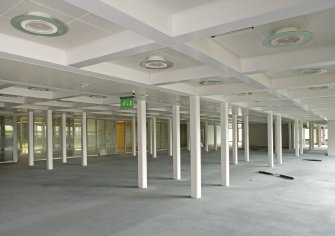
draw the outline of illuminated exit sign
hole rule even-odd
[[[134,97],[132,96],[130,97],[121,97],[120,100],[120,108],[123,109],[132,109],[134,105]]]

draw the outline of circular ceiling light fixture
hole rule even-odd
[[[223,85],[224,83],[223,81],[219,80],[211,79],[213,80],[204,80],[199,82],[199,84],[203,86],[216,85]]]
[[[172,62],[165,59],[164,57],[156,55],[157,56],[151,56],[149,57],[145,60],[140,63],[140,66],[145,68],[148,69],[165,69],[170,68],[174,65],[173,64]]]
[[[1,97],[14,98],[16,98],[20,96],[9,94],[0,94]]]
[[[68,31],[67,25],[61,21],[41,12],[29,12],[25,14],[13,17],[11,21],[11,25],[18,30],[25,33],[33,35],[52,37],[55,37],[63,35]]]
[[[102,99],[106,98],[106,96],[100,95],[90,95],[87,97],[93,98]]]
[[[286,27],[279,29],[273,34],[267,38],[263,41],[263,45],[267,47],[278,48],[284,47],[291,46],[301,45],[310,41],[313,37],[313,33],[308,31],[300,30],[299,30],[295,27]]]
[[[300,69],[296,70],[296,74],[299,75],[305,76],[306,75],[316,75],[323,74],[328,72],[328,70],[323,68],[302,68],[304,69]]]
[[[237,93],[231,95],[240,96],[249,96],[253,94],[252,92],[245,92],[241,93]]]
[[[324,90],[332,88],[329,86],[317,86],[315,87],[310,87],[307,89],[312,90]]]
[[[28,90],[39,91],[48,91],[50,90],[46,88],[36,87],[28,87]]]

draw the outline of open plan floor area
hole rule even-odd
[[[109,235],[172,236],[237,236],[330,236],[335,234],[335,53],[335,0],[60,0],[0,0],[0,236],[105,236]]]
[[[325,155],[324,150],[307,153],[303,158],[294,156],[293,152],[285,151],[283,163],[280,167],[272,168],[267,167],[267,155],[263,150],[250,152],[250,162],[243,162],[231,168],[231,188],[225,188],[220,185],[220,151],[203,153],[202,163],[203,199],[196,201],[191,199],[188,190],[190,183],[190,155],[188,151],[182,151],[182,177],[180,181],[174,181],[172,177],[172,158],[164,152],[159,153],[159,159],[148,158],[148,190],[137,189],[137,160],[130,155],[120,155],[88,158],[88,168],[81,168],[79,159],[72,159],[65,165],[59,161],[55,161],[55,170],[51,173],[45,170],[42,161],[32,169],[23,164],[1,166],[1,183],[0,235],[12,236],[16,235],[35,236],[53,235],[57,236],[78,235],[88,236],[99,235],[226,235],[253,235],[257,236],[278,235],[333,235],[335,215],[335,188],[334,177],[335,159]],[[294,180],[259,174],[260,170],[283,174],[294,177]],[[316,158],[323,162],[303,161],[304,158]]]

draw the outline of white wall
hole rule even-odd
[[[331,120],[333,121],[328,121],[328,155],[331,156],[335,156],[335,120]]]

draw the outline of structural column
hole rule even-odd
[[[310,151],[314,150],[314,125],[311,121],[309,124],[309,149]]]
[[[190,96],[190,124],[191,130],[190,128],[191,144],[191,198],[201,198],[201,152],[200,141],[201,137],[200,120],[200,100],[199,96]]]
[[[208,138],[208,122],[206,119],[205,124],[205,138],[204,143],[205,141],[204,146],[205,152],[208,152],[209,151]]]
[[[221,185],[227,187],[230,185],[229,163],[229,129],[228,108],[228,103],[224,102],[220,103],[220,113],[221,133]]]
[[[17,116],[13,116],[13,140],[12,138],[13,142],[13,162],[18,162],[18,156],[17,139],[18,132],[17,125]]]
[[[46,169],[48,170],[52,170],[53,168],[53,139],[52,120],[52,110],[47,110],[47,158]]]
[[[303,133],[303,121],[300,121],[299,137],[300,143],[300,152],[299,150],[300,155],[303,155],[304,153],[304,147],[305,143],[304,143],[305,141]]]
[[[134,117],[132,117],[132,156],[135,157],[136,155],[136,118]]]
[[[176,180],[180,180],[181,178],[181,169],[180,150],[180,105],[174,105],[172,109],[173,121],[173,178]]]
[[[153,158],[157,158],[157,137],[156,132],[157,134],[156,129],[157,126],[156,121],[156,117],[153,117],[152,120],[152,154]]]
[[[233,140],[232,142],[233,164],[236,165],[238,164],[238,148],[237,125],[237,109],[235,108],[233,108],[232,113],[232,135]]]
[[[137,124],[138,146],[138,187],[141,188],[147,188],[147,145],[146,140],[147,142],[146,131],[146,101],[144,96],[138,98],[137,105]]]
[[[317,128],[318,138],[317,143],[319,148],[320,146],[321,148],[321,126],[319,123],[317,127],[319,128]]]
[[[292,124],[291,120],[288,124],[288,146],[289,150],[292,150]]]
[[[61,132],[62,138],[61,136],[62,156],[62,163],[67,163],[67,152],[66,135],[66,113],[62,113],[61,118]]]
[[[277,160],[278,164],[282,164],[282,128],[281,115],[276,115],[276,152]]]
[[[191,147],[190,136],[190,123],[191,122],[187,121],[187,149],[189,152]]]
[[[87,125],[86,112],[84,112],[82,113],[81,126],[81,136],[82,154],[81,165],[83,166],[87,166]]]
[[[268,114],[267,121],[268,139],[268,163],[269,167],[273,168],[274,167],[273,152],[273,116],[272,114]]]
[[[214,124],[214,150],[216,151],[218,149],[217,140],[217,125],[215,121]]]
[[[298,136],[299,132],[299,121],[297,120],[295,120],[294,125],[294,140],[295,156],[299,156],[299,134]]]
[[[33,111],[29,111],[28,114],[28,137],[28,165],[30,166],[34,166],[34,118]]]
[[[169,156],[173,156],[173,134],[172,119],[168,119],[168,131],[169,135],[168,137],[169,141],[168,139],[169,143],[168,141],[169,147]]]
[[[249,160],[249,126],[248,111],[246,111],[244,115],[244,123],[243,121],[244,128],[243,126],[244,134],[244,157],[246,162],[249,162],[250,158]]]
[[[149,119],[148,123],[149,127],[148,126],[149,140],[149,154],[152,155],[153,155],[153,131],[152,133],[153,128],[153,124],[152,119]]]

